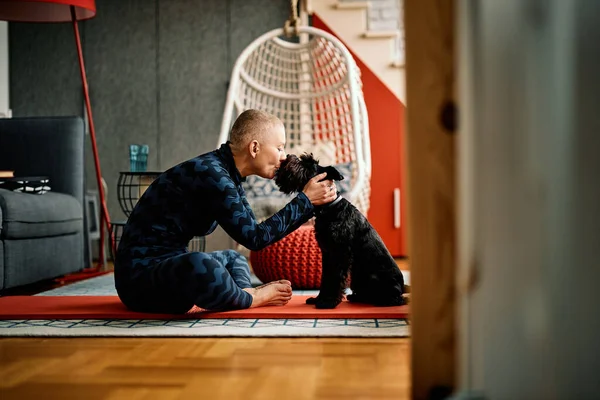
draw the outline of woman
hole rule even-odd
[[[209,310],[228,310],[271,305],[285,305],[291,299],[292,291],[289,281],[283,280],[252,288],[248,263],[242,255],[232,250],[204,253],[187,251],[186,246],[192,237],[208,235],[219,225],[237,242],[252,250],[258,250],[283,238],[311,218],[315,206],[329,203],[337,197],[336,188],[332,181],[319,182],[326,177],[325,173],[314,177],[299,194],[282,209],[266,221],[258,224],[246,199],[242,184],[246,176],[254,174],[272,180],[281,161],[285,159],[285,130],[282,122],[274,116],[258,110],[247,110],[236,119],[230,134],[230,140],[218,149],[183,162],[162,173],[146,190],[134,208],[124,228],[115,259],[115,285],[121,300],[130,310],[157,313],[186,313],[195,306]]]

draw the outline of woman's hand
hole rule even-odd
[[[333,180],[328,180],[320,182],[319,181],[327,176],[327,173],[322,173],[312,178],[304,187],[303,191],[309,199],[313,205],[317,206],[329,203],[337,198],[337,190]]]

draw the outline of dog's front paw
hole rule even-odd
[[[333,298],[317,298],[315,304],[316,308],[321,309],[331,309],[335,308],[339,305],[341,301],[337,299]]]
[[[309,298],[304,302],[307,304],[312,305],[317,303],[317,298],[315,297],[311,297]]]
[[[363,301],[359,295],[355,294],[351,294],[347,296],[347,300],[350,302],[357,303],[363,302]]]

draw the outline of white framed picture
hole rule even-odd
[[[9,103],[9,62],[8,33],[8,23],[4,21],[0,21],[0,118],[11,118],[12,114]]]

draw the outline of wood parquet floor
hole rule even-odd
[[[410,399],[410,339],[375,338],[0,338],[0,400],[25,399],[63,400],[78,399],[102,400],[173,399],[289,400],[304,399]],[[400,260],[400,268],[409,269]]]
[[[410,339],[252,338],[156,338],[64,338],[41,339],[5,338],[0,340],[0,399],[111,399],[243,399],[247,400],[294,399],[408,399],[410,394]]]

